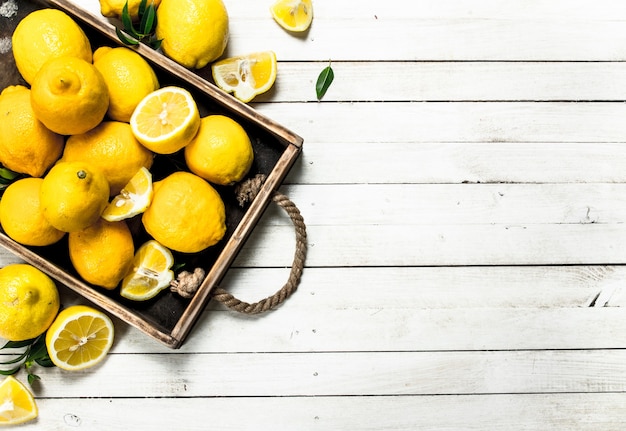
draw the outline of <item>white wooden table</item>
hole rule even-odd
[[[308,228],[309,252],[300,288],[280,309],[255,318],[239,315],[211,302],[181,350],[170,350],[117,320],[115,345],[103,365],[78,374],[45,368],[36,392],[41,418],[23,429],[68,430],[533,430],[622,430],[626,425],[626,291],[626,5],[622,0],[532,0],[513,2],[498,0],[348,1],[314,0],[315,20],[304,37],[291,36],[274,23],[268,9],[272,0],[225,0],[232,21],[228,56],[273,48],[280,62],[276,87],[251,105],[305,138],[303,154],[281,189],[299,206]],[[241,299],[253,301],[273,293],[285,282],[293,256],[294,230],[279,208],[271,206],[221,285]],[[315,101],[315,79],[331,59],[336,78],[322,102]],[[75,0],[97,12],[98,0]],[[16,260],[4,254],[2,264]]]

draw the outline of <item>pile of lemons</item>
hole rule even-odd
[[[13,52],[17,67],[28,86],[10,86],[0,93],[0,164],[25,176],[8,186],[0,202],[0,224],[7,235],[20,244],[37,247],[54,244],[67,236],[69,257],[77,273],[88,283],[110,290],[120,287],[121,296],[135,300],[152,299],[172,281],[172,252],[195,253],[217,244],[226,233],[225,206],[214,185],[229,185],[240,181],[252,166],[254,155],[250,139],[242,126],[225,115],[208,115],[201,119],[194,96],[186,89],[175,86],[160,86],[158,78],[150,64],[134,51],[125,47],[99,47],[93,51],[89,40],[78,24],[63,11],[52,9],[41,9],[30,14],[19,23],[13,35]],[[187,168],[153,182],[151,169],[156,155],[183,152]],[[136,248],[128,221],[135,216],[152,240]]]

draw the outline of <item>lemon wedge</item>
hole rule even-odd
[[[296,32],[302,32],[307,30],[311,24],[313,17],[313,10],[311,0],[279,0],[271,6],[270,10],[274,19],[280,26],[289,31]]]
[[[130,118],[130,124],[135,138],[148,149],[159,154],[171,154],[183,148],[193,139],[200,125],[200,117],[196,102],[190,92],[185,89],[174,86],[167,86],[153,92],[144,97],[138,104]]]
[[[169,286],[174,277],[174,272],[170,269],[174,263],[174,259],[171,251],[155,240],[149,240],[140,247],[135,254],[132,269],[123,280],[120,292],[121,296],[127,299],[138,301],[144,301],[153,298],[160,292]]]
[[[24,423],[36,418],[38,415],[38,409],[32,393],[27,389],[25,385],[12,376],[8,376],[0,384],[0,425],[15,425]]]
[[[148,168],[142,167],[131,179],[121,191],[107,206],[101,217],[108,221],[119,221],[130,218],[145,211],[146,208],[150,205],[153,195],[152,176]]]
[[[265,51],[241,56],[233,57],[218,61],[211,66],[212,74],[216,85],[226,92],[233,93],[236,98],[244,102],[248,102],[256,96],[269,90],[273,85],[276,79],[277,71],[277,62],[275,53],[272,51]]]

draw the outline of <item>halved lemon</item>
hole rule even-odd
[[[180,87],[168,86],[155,91],[144,97],[134,110],[130,120],[131,129],[137,140],[150,150],[159,154],[171,154],[181,149],[189,143],[197,132],[200,122],[200,117],[196,102],[190,92]]]
[[[105,357],[112,345],[114,337],[114,327],[110,318],[102,312],[92,307],[81,305],[75,305],[62,310],[46,333],[46,344],[50,358],[57,367],[68,371],[82,370],[93,366],[101,362]]]
[[[8,376],[0,384],[0,425],[14,425],[21,424],[36,418],[38,415],[38,409],[36,403],[32,394],[24,384],[12,376]]]
[[[313,18],[313,10],[311,0],[279,0],[271,6],[270,10],[274,19],[280,26],[289,31],[296,32],[302,32],[308,30]]]
[[[152,176],[148,168],[142,167],[131,179],[121,191],[107,206],[101,217],[108,221],[120,221],[134,216],[143,212],[150,205],[153,195]]]
[[[123,279],[120,293],[122,297],[136,301],[144,301],[153,298],[160,292],[169,286],[174,277],[174,272],[170,269],[174,263],[174,258],[170,250],[155,240],[149,240],[140,247],[135,254],[132,268],[128,275]]]
[[[268,91],[273,85],[276,79],[277,71],[277,65],[276,56],[273,51],[265,51],[241,56],[233,57],[222,60],[215,63],[211,66],[212,73],[215,83],[223,90],[227,92],[233,92],[235,97],[244,102],[248,102],[258,95]]]

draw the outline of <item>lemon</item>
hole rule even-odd
[[[66,232],[79,231],[95,223],[100,217],[108,202],[109,194],[109,185],[103,173],[87,164],[82,162],[58,162],[44,178],[41,186],[40,199],[43,215],[55,228]]]
[[[24,423],[34,419],[38,416],[38,408],[32,393],[24,384],[12,376],[8,376],[0,384],[0,425],[15,425]]]
[[[127,0],[100,0],[100,6],[101,14],[106,17],[115,18],[120,18],[125,4]],[[137,20],[138,16],[139,6],[142,0],[128,0],[128,9],[130,15],[132,20]],[[160,0],[148,0],[147,5],[153,3],[155,7],[158,7],[160,3]]]
[[[8,265],[0,269],[0,337],[13,341],[22,341],[32,339],[44,333],[52,323],[58,312],[60,304],[58,291],[54,281],[40,270],[31,265],[19,263]]]
[[[109,222],[100,218],[96,223],[83,230],[69,233],[68,238],[69,255],[74,268],[83,279],[91,284],[111,290],[115,288],[128,271],[132,262],[134,254],[133,239],[129,228],[125,221]]]
[[[156,38],[163,40],[161,46],[164,54],[185,67],[195,69],[200,69],[221,56],[225,49],[229,38],[229,17],[225,6],[222,0],[162,0],[157,12]]]
[[[139,54],[126,47],[109,48],[101,47],[94,54],[94,66],[101,72],[109,92],[109,107],[107,113],[109,118],[128,123],[135,108],[144,97],[159,88],[159,82],[153,69]]]
[[[30,90],[23,86],[11,86],[4,89],[0,95],[0,116],[2,120],[0,124],[0,162],[6,167],[16,172],[23,173],[35,177],[40,177],[54,164],[61,154],[64,142],[62,136],[49,130],[36,118],[30,103]]]
[[[189,172],[180,171],[172,174],[160,181],[154,183],[154,196],[151,204],[143,214],[142,219],[146,231],[156,240],[169,249],[186,253],[198,252],[219,242],[223,237],[226,231],[225,218],[225,206],[218,192],[205,180]]]
[[[278,0],[270,8],[271,13],[275,21],[286,30],[293,32],[302,32],[307,30],[311,24],[313,17],[313,10],[311,0]]]
[[[201,125],[197,134],[190,144],[185,147],[184,153],[186,162],[190,170],[197,175],[215,184],[222,185],[229,185],[240,181],[248,172],[253,162],[254,156],[253,149],[249,137],[241,125],[231,118],[221,115],[211,115],[201,119]]]
[[[102,312],[92,307],[81,305],[73,305],[61,311],[50,327],[46,335],[46,346],[51,360],[58,367],[64,370],[75,371],[89,368],[101,362],[106,356],[114,342],[114,327],[110,318]]]
[[[188,91],[182,88],[174,86],[168,86],[152,92],[139,103],[131,117],[130,124],[134,135],[145,147],[156,153],[163,154],[171,154],[181,149],[191,141],[197,132],[200,124],[200,117],[196,102]]]
[[[151,204],[153,193],[152,180],[152,176],[149,170],[143,166],[131,179],[121,191],[107,206],[102,214],[102,218],[108,221],[118,221],[130,218],[143,212]]]
[[[33,80],[31,87],[31,102],[35,115],[46,127],[55,132],[64,135],[80,134],[92,129],[102,121],[108,109],[109,103],[109,96],[105,81],[101,74],[90,62],[74,57],[62,57],[45,62]]]
[[[135,137],[129,124],[116,121],[104,121],[86,133],[73,135],[68,138],[60,162],[83,162],[103,172],[110,186],[110,195],[117,195],[141,167],[145,167],[149,169],[153,162],[153,153],[139,143]]]
[[[57,242],[66,234],[52,226],[44,216],[40,204],[40,191],[43,178],[23,178],[13,183],[6,188],[0,202],[0,222],[6,234],[11,238],[19,243],[30,246],[46,246]]]
[[[277,63],[274,51],[265,51],[236,57],[233,57],[218,61],[211,66],[212,75],[216,84],[224,91],[233,93],[236,98],[244,102],[248,102],[258,95],[268,91],[272,87],[275,82],[277,74]]]
[[[136,301],[145,301],[153,298],[160,292],[169,286],[174,277],[174,272],[170,269],[174,263],[174,258],[170,250],[163,246],[155,240],[149,240],[140,247],[135,255],[131,271],[127,274],[123,281],[120,291],[121,296],[128,299]]]
[[[12,48],[17,68],[26,82],[32,84],[35,76],[44,63],[51,59],[67,56],[80,58],[88,62],[92,62],[92,50],[89,40],[78,24],[68,15],[60,10],[52,9],[40,9],[29,14],[17,25],[12,37]]]

